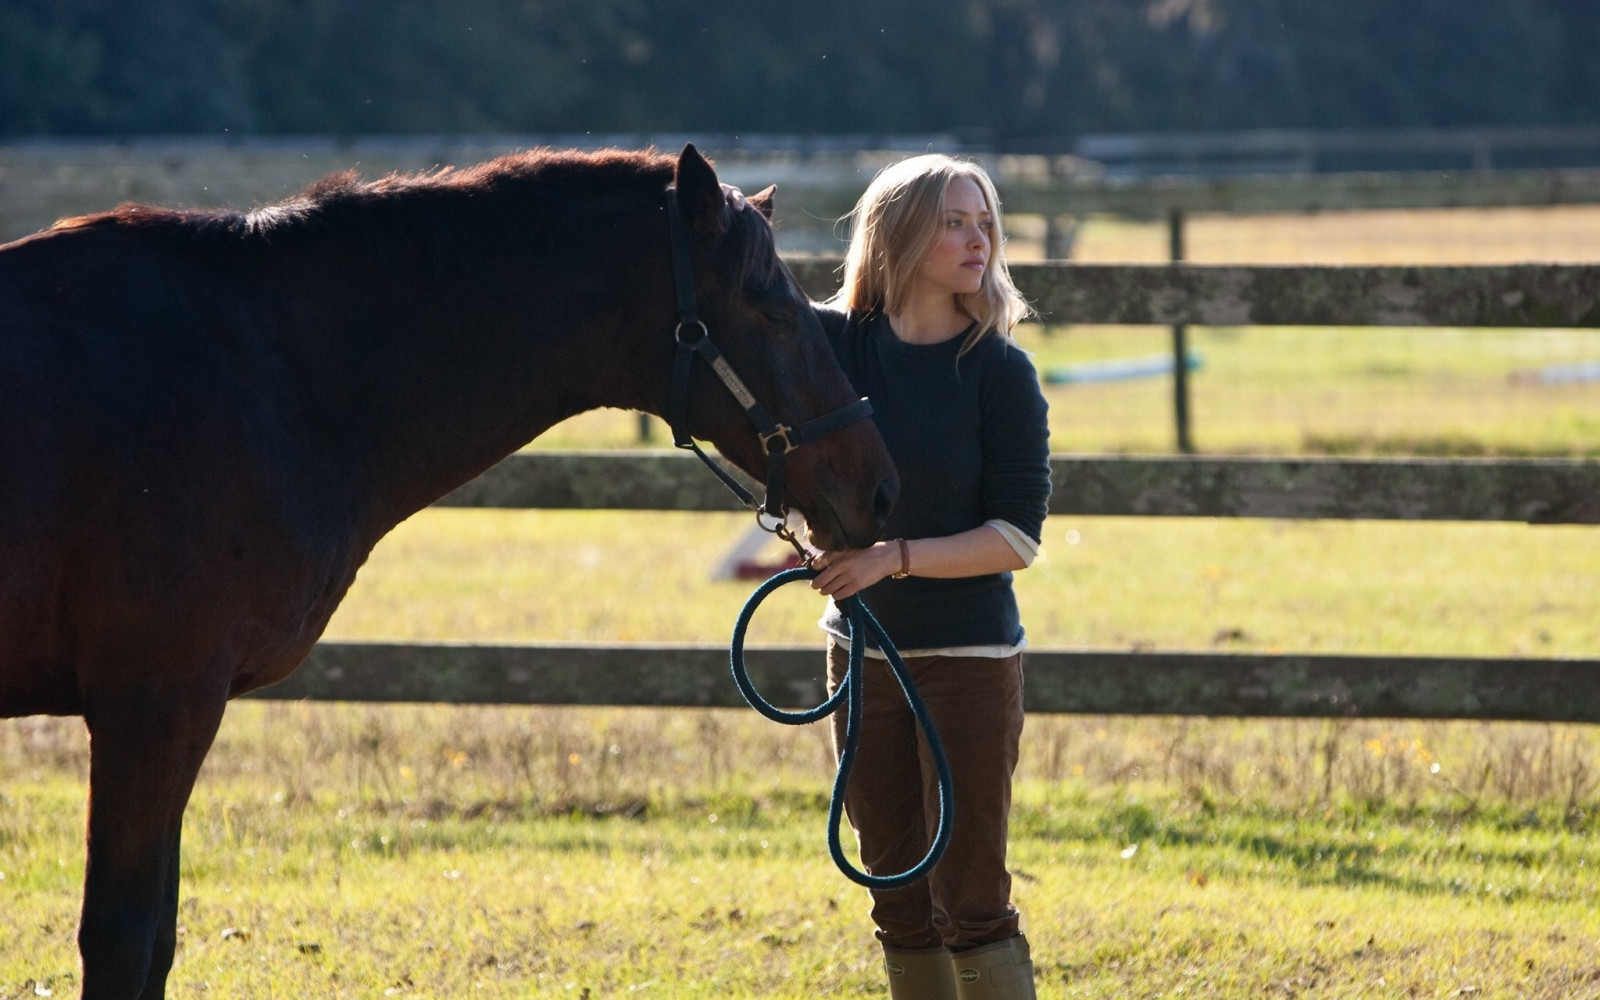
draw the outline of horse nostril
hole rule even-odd
[[[886,521],[898,495],[898,485],[889,481],[883,481],[879,486],[874,496],[873,511],[880,525]]]

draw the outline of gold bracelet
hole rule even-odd
[[[910,575],[910,567],[909,546],[905,539],[901,538],[896,540],[899,547],[901,558],[901,566],[900,570],[892,575],[892,579],[902,579]]]

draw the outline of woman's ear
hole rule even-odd
[[[691,143],[685,145],[680,155],[675,174],[675,184],[679,206],[692,228],[712,234],[719,234],[727,229],[725,196],[714,169]]]

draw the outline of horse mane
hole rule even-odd
[[[280,250],[314,240],[346,238],[361,241],[382,256],[422,235],[432,258],[469,264],[487,255],[537,243],[555,248],[584,216],[653,204],[672,177],[676,158],[652,150],[557,151],[538,149],[511,154],[469,167],[449,167],[364,181],[354,170],[327,175],[294,197],[249,211],[164,209],[128,203],[106,212],[61,220],[52,230],[110,227],[162,235],[192,243],[207,250]]]
[[[168,209],[127,203],[110,211],[60,220],[51,230],[116,228],[158,235],[212,252],[274,253],[309,241],[340,238],[358,241],[381,257],[423,236],[429,255],[439,267],[469,267],[492,255],[534,245],[556,252],[586,220],[600,213],[653,205],[674,174],[676,157],[653,150],[606,149],[591,151],[537,149],[510,154],[469,167],[449,167],[364,181],[355,170],[328,174],[292,198],[248,211]],[[777,256],[773,230],[756,211],[747,210],[726,215],[741,250],[734,281],[769,286],[787,271]]]

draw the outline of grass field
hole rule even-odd
[[[172,995],[306,996],[792,997],[882,995],[861,894],[829,866],[823,846],[827,751],[817,731],[779,729],[747,713],[251,704],[236,705],[187,817],[181,956]],[[1087,719],[1034,719],[1015,813],[1012,866],[1045,997],[1462,996],[1572,997],[1596,995],[1597,867],[1593,732],[1568,727]],[[71,993],[76,959],[70,943],[80,874],[81,741],[71,726],[37,719],[7,733],[4,811],[0,811],[0,997]]]
[[[1286,650],[1324,652],[1594,657],[1600,654],[1600,617],[1595,614],[1594,582],[1600,578],[1600,552],[1590,528],[1504,524],[1429,524],[1050,517],[1043,554],[1016,582],[1031,640],[1035,645],[1102,648]],[[344,639],[433,639],[724,642],[751,584],[711,580],[710,569],[749,522],[743,515],[435,510],[416,516],[380,545],[330,627],[329,636]],[[751,631],[751,643],[804,643],[816,640],[820,604],[804,587],[788,587],[766,602]]]
[[[233,705],[187,816],[180,956],[171,996],[811,997],[883,994],[863,896],[828,864],[822,828],[831,754],[818,728],[785,730],[746,712],[245,703]],[[1501,724],[1038,717],[1029,722],[1015,821],[1013,867],[1045,997],[1599,997],[1600,732],[1590,727]],[[1051,518],[1042,560],[1018,579],[1031,641],[1038,646],[1600,657],[1600,551],[1591,528]],[[1204,451],[1594,455],[1600,436],[1600,388],[1513,381],[1513,372],[1600,355],[1592,332],[1197,330],[1196,435]],[[750,585],[709,580],[708,569],[746,525],[735,515],[437,510],[415,516],[379,547],[329,631],[333,638],[722,642]],[[84,739],[75,720],[30,719],[0,723],[0,1000],[74,993],[73,936],[82,866]],[[1190,257],[1221,260],[1595,259],[1600,213],[1573,211],[1194,221]],[[1171,434],[1161,381],[1050,389],[1057,451],[1163,451]],[[1162,330],[1028,331],[1040,368],[1163,351]],[[1079,239],[1084,259],[1161,259],[1160,228],[1090,222]],[[752,642],[815,642],[819,604],[790,587],[767,605]],[[632,446],[635,417],[601,412],[559,427],[537,447]]]

